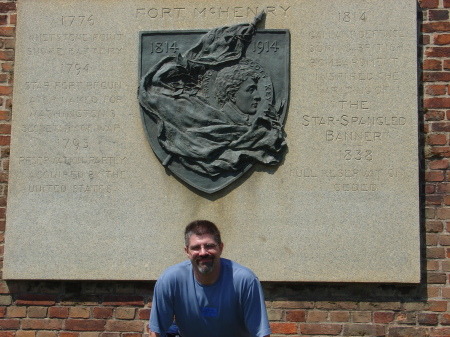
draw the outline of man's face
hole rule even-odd
[[[192,264],[196,270],[202,274],[208,274],[214,271],[219,261],[223,248],[223,243],[219,245],[210,234],[198,235],[194,234],[190,236],[189,243],[188,247],[185,247],[185,251]]]
[[[260,95],[259,95],[257,86],[257,82],[251,78],[247,78],[241,85],[236,93],[233,101],[237,108],[244,113],[249,114],[254,114],[257,112],[258,104],[261,99]]]

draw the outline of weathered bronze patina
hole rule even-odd
[[[225,187],[238,178],[255,164],[277,165],[281,160],[286,146],[283,129],[287,106],[289,82],[289,35],[287,30],[257,30],[255,24],[261,18],[256,18],[254,23],[215,28],[208,32],[196,31],[185,31],[147,32],[141,33],[141,54],[140,71],[143,75],[139,88],[139,98],[144,126],[153,150],[164,166],[185,182],[199,190],[209,193],[213,193]]]

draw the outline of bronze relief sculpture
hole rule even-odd
[[[218,191],[236,180],[256,163],[276,166],[282,159],[286,145],[283,128],[287,106],[289,83],[289,35],[287,30],[256,30],[256,24],[260,19],[260,15],[253,23],[215,28],[206,33],[197,31],[141,32],[141,79],[138,94],[143,122],[152,148],[164,166],[185,182],[199,190],[209,193]]]

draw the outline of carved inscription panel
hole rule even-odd
[[[210,219],[220,226],[225,244],[224,256],[250,267],[263,281],[364,282],[420,282],[417,135],[417,80],[416,3],[410,0],[386,1],[345,0],[315,1],[227,1],[183,3],[177,0],[152,1],[142,0],[19,0],[18,8],[12,135],[4,272],[6,279],[52,279],[155,280],[166,267],[184,259],[182,232],[187,222],[199,218]],[[257,28],[290,32],[289,84],[283,83],[266,94],[286,105],[284,130],[287,147],[282,160],[276,167],[255,166],[222,190],[209,194],[191,188],[163,166],[149,144],[142,122],[137,90],[140,79],[140,34],[146,31],[144,69],[161,59],[187,49],[168,32],[207,31],[214,28],[252,22],[262,10],[266,16]],[[273,64],[273,69],[281,69],[278,52],[282,40],[276,43],[257,32],[247,51],[257,63]]]

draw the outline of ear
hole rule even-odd
[[[223,241],[219,246],[219,257],[221,255],[224,247]]]
[[[184,248],[185,252],[188,257],[190,256],[188,251],[188,247],[185,246]]]

